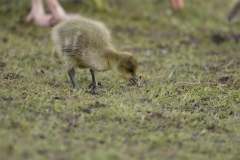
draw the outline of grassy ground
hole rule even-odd
[[[157,0],[146,1],[142,0],[122,0],[110,1],[111,13],[98,13],[89,1],[73,1],[69,2],[61,1],[68,11],[78,12],[85,16],[104,21],[112,31],[114,42],[119,48],[133,52],[140,62],[141,89],[130,86],[128,82],[114,75],[111,71],[97,74],[97,78],[103,85],[98,96],[85,93],[91,81],[89,70],[78,70],[76,79],[81,89],[77,91],[73,90],[62,61],[57,55],[50,37],[51,28],[38,27],[33,24],[26,24],[22,21],[26,15],[30,4],[26,1],[11,1],[2,1],[0,8],[0,105],[0,159],[9,160],[43,159],[64,160],[74,159],[99,160],[124,160],[169,159],[173,160],[188,159],[200,160],[205,159],[228,159],[235,160],[240,159],[240,91],[240,47],[237,41],[240,33],[238,25],[231,25],[227,23],[226,19],[230,6],[230,1],[223,0],[215,1],[203,0],[192,3],[186,0],[186,7],[181,13],[171,13],[169,1]]]

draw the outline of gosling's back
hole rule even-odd
[[[104,24],[100,22],[81,17],[82,18],[76,18],[65,21],[59,24],[53,28],[52,33],[52,38],[56,44],[59,51],[68,56],[78,55],[84,52],[96,50],[100,51],[101,50],[105,47],[111,45],[111,39],[110,32]]]

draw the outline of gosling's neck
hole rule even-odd
[[[113,70],[117,70],[119,62],[121,61],[121,57],[122,57],[120,52],[115,49],[115,48],[110,47],[106,49],[105,54],[104,56],[108,64],[109,69]]]

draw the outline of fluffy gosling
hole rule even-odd
[[[84,69],[89,68],[92,76],[92,82],[90,90],[92,94],[96,93],[98,88],[98,84],[95,77],[95,72],[100,71],[104,71],[111,70],[122,77],[128,79],[131,83],[136,85],[140,85],[140,82],[137,76],[138,67],[138,63],[131,53],[116,50],[111,40],[110,32],[107,28],[103,23],[82,17],[79,17],[65,21],[55,26],[52,30],[51,36],[53,40],[56,45],[58,52],[62,54],[66,64],[68,70],[68,74],[72,83],[73,87],[77,89],[79,88],[75,81],[75,68],[79,67],[80,69]]]

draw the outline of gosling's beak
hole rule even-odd
[[[136,75],[131,78],[129,80],[132,84],[140,86],[140,82],[137,76]]]

